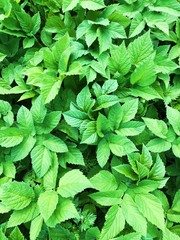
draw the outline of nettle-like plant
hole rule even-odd
[[[53,0],[46,1],[36,0],[1,0],[0,5],[0,184],[0,239],[21,240],[25,239],[36,240],[46,239],[53,240],[65,239],[74,240],[153,240],[180,240],[180,99],[180,85],[179,81],[180,71],[180,3],[176,0],[163,1],[159,0]]]

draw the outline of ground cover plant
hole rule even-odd
[[[176,0],[23,0],[0,0],[0,67],[1,71],[0,82],[0,240],[28,240],[128,240],[180,240],[180,79],[180,3]]]

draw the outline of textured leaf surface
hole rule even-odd
[[[34,198],[35,196],[32,188],[27,184],[22,182],[18,182],[14,181],[15,182],[7,183],[1,186],[2,191],[1,196],[2,203],[6,206],[11,209],[18,210],[20,210],[28,206]]]
[[[78,193],[84,190],[84,189],[92,187],[92,186],[89,180],[84,176],[80,170],[71,170],[62,177],[59,182],[58,192],[61,196],[66,197],[72,197]]]

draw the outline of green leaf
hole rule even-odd
[[[106,80],[102,87],[102,93],[103,95],[112,93],[113,92],[116,90],[117,90],[118,86],[117,80]]]
[[[45,103],[46,104],[50,102],[55,98],[59,91],[62,83],[62,81],[60,80],[53,79],[53,76],[49,76],[47,75],[41,85],[41,92],[43,100]]]
[[[21,210],[13,211],[13,212],[10,217],[8,223],[7,227],[13,227],[21,224],[24,223],[28,222],[35,218],[39,214],[39,210],[37,204],[34,202],[33,202],[25,208]]]
[[[180,240],[180,237],[172,232],[168,229],[166,228],[163,232],[163,240]]]
[[[77,193],[81,192],[85,189],[87,188],[91,188],[92,186],[89,180],[84,176],[80,170],[76,169],[75,169],[68,172],[60,179],[59,184],[58,190],[57,190],[60,195],[64,197],[74,197]]]
[[[42,123],[45,117],[47,110],[45,107],[44,103],[43,105],[42,97],[40,96],[36,98],[33,102],[32,106],[30,110],[32,114],[34,122],[41,123]]]
[[[45,135],[45,140],[43,141],[43,145],[48,149],[54,152],[61,153],[67,152],[68,150],[68,149],[65,143],[59,138],[51,134],[47,134],[49,135]]]
[[[104,2],[103,0],[82,0],[81,3],[81,5],[84,9],[93,10],[93,11],[101,9],[105,7]]]
[[[18,227],[15,227],[14,229],[9,236],[9,240],[24,240],[24,237]]]
[[[13,128],[5,128],[0,130],[0,145],[3,147],[7,147],[5,148],[12,147],[13,147],[19,144],[23,141],[23,135],[22,131],[17,128],[11,127]]]
[[[138,99],[132,99],[134,100],[130,100],[123,104],[122,108],[123,112],[123,117],[122,121],[123,123],[128,122],[134,118],[137,112],[138,108]]]
[[[158,180],[163,178],[166,172],[165,170],[165,166],[162,160],[158,154],[156,160],[156,161],[151,170],[149,174],[149,178],[154,180]]]
[[[105,222],[101,232],[100,239],[101,240],[108,240],[114,237],[120,233],[124,228],[125,224],[125,220],[123,215],[122,210],[119,206],[115,205],[110,208],[106,214],[105,218]]]
[[[86,87],[81,90],[81,91],[77,96],[76,101],[79,108],[85,112],[87,112],[91,109],[94,104],[94,100],[91,99],[91,94],[89,89],[87,85]]]
[[[129,44],[128,49],[129,52],[131,57],[131,61],[133,65],[138,65],[143,62],[143,61],[148,59],[153,52],[153,47],[152,42],[150,36],[150,32],[148,32],[139,37]]]
[[[135,136],[140,134],[144,130],[145,126],[143,122],[134,121],[130,121],[130,122],[121,123],[119,129],[117,130],[116,131],[117,134],[127,136]]]
[[[150,85],[156,80],[155,73],[155,65],[153,61],[154,60],[148,59],[138,65],[138,66],[135,70],[131,75],[130,81],[132,85],[137,84],[140,86],[145,87]]]
[[[172,126],[177,135],[179,135],[180,136],[180,112],[178,110],[171,107],[167,106],[166,110],[167,114],[167,119],[168,117],[169,122]]]
[[[2,227],[0,230],[0,238],[3,240],[8,240],[8,239],[3,232]]]
[[[115,178],[109,171],[105,170],[101,170],[101,171],[91,178],[90,181],[95,189],[99,190],[100,191],[113,191],[117,189],[118,185]]]
[[[140,162],[144,165],[149,168],[152,166],[153,160],[152,162],[152,157],[148,149],[145,145],[143,145],[142,152],[140,159]]]
[[[119,102],[119,98],[117,96],[113,95],[102,95],[98,97],[97,98],[97,103],[96,101],[97,106],[94,111],[101,110],[99,109],[107,108],[114,105]]]
[[[77,110],[72,110],[68,111],[64,113],[63,114],[64,117],[66,122],[71,126],[74,127],[80,127],[80,126],[83,121],[83,120],[87,119],[87,114],[81,111]]]
[[[80,165],[84,166],[85,165],[83,156],[81,152],[77,147],[75,144],[71,143],[72,144],[68,144],[68,152],[62,153],[60,159],[61,157],[61,163],[62,161],[65,165],[67,163],[71,164]]]
[[[151,132],[157,136],[161,138],[166,138],[166,133],[167,135],[168,130],[167,126],[165,122],[161,120],[148,118],[143,118],[144,121],[146,125]]]
[[[134,233],[131,233],[121,236],[117,238],[112,239],[114,240],[131,240],[129,239],[134,240],[141,240],[141,234],[133,232]]]
[[[112,168],[114,169],[118,172],[133,180],[138,180],[137,174],[134,172],[129,164],[123,164],[119,165],[115,167]]]
[[[145,26],[145,22],[142,18],[142,15],[140,14],[138,14],[132,19],[129,32],[129,38],[132,38],[136,36],[141,33]]]
[[[17,146],[13,147],[11,151],[11,158],[14,162],[19,161],[23,159],[28,156],[28,155],[34,146],[36,142],[36,140],[33,136],[29,135],[30,136],[25,137],[23,141]]]
[[[58,194],[54,191],[46,191],[44,192],[39,195],[38,202],[39,210],[41,214],[41,215],[46,222],[51,216],[55,210],[58,203]]]
[[[155,225],[159,228],[163,230],[165,226],[164,219],[164,214],[162,206],[160,202],[156,197],[151,194],[147,193],[149,194],[137,194],[135,197],[135,202],[140,212],[146,217],[148,221]]]
[[[43,124],[39,124],[36,126],[36,130],[38,134],[47,134],[51,132],[58,124],[60,122],[61,116],[61,112],[59,111],[51,111],[50,113],[46,114],[46,118],[45,116]]]
[[[98,144],[97,150],[96,152],[97,160],[101,168],[103,168],[106,164],[109,158],[110,154],[110,149],[108,143],[104,137]]]
[[[171,143],[170,143],[163,139],[157,138],[155,138],[151,140],[146,144],[148,145],[146,145],[149,150],[156,153],[159,153],[167,151],[171,148]]]
[[[56,185],[57,176],[58,172],[58,160],[57,155],[56,153],[52,153],[51,166],[47,173],[44,175],[43,180],[43,186],[47,191],[50,190],[55,189]]]
[[[110,123],[111,128],[114,129],[118,129],[119,127],[120,122],[122,121],[123,115],[123,111],[121,105],[118,103],[116,104],[110,108],[109,112],[108,113],[108,119]]]
[[[77,3],[78,5],[79,0],[72,0],[74,1],[70,0],[63,0],[62,8],[63,12],[69,11],[76,7]]]
[[[3,171],[4,175],[10,178],[15,178],[16,170],[16,168],[14,164],[10,159],[9,161],[7,161],[3,162]]]
[[[31,151],[32,167],[36,174],[39,178],[43,177],[47,172],[49,168],[51,165],[51,161],[52,157],[50,152],[47,148],[42,145],[38,145]]]
[[[86,130],[83,131],[81,143],[88,144],[92,144],[96,143],[98,139],[97,130],[96,121],[90,121],[92,122],[88,122],[86,125]]]
[[[127,222],[136,232],[140,233],[144,236],[146,236],[147,232],[147,222],[143,215],[141,213],[138,209],[135,202],[134,201],[130,195],[126,194],[124,196],[121,204],[122,210],[124,217]]]
[[[127,138],[122,136],[114,135],[110,135],[108,139],[109,145],[111,152],[117,156],[121,157],[133,152],[137,150],[137,149],[132,141],[131,141]]]
[[[138,185],[133,186],[133,191],[136,193],[146,193],[151,192],[157,189],[158,187],[159,189],[159,183],[156,181],[145,179],[141,181],[137,184]]]
[[[30,232],[30,240],[36,240],[39,235],[40,232],[43,224],[43,217],[42,219],[41,215],[38,216],[31,221]]]
[[[1,193],[0,199],[1,198],[3,204],[10,209],[19,210],[23,209],[29,205],[34,198],[35,196],[32,188],[27,184],[23,182],[19,182],[13,181],[15,182],[10,182],[2,185],[1,188],[2,192]]]
[[[29,135],[29,134],[33,134],[34,136],[35,132],[33,120],[32,114],[31,113],[26,107],[22,106],[19,110],[17,114],[17,121],[18,125],[21,130]]]
[[[71,200],[62,198],[60,198],[55,210],[51,217],[46,221],[47,226],[54,228],[56,225],[57,224],[65,221],[72,218],[79,218],[79,215],[74,205]]]
[[[175,211],[180,212],[180,190],[178,190],[175,195],[172,206],[172,210]]]
[[[93,199],[94,201],[103,206],[111,206],[115,205],[120,204],[121,200],[121,198],[125,190],[124,189],[120,189],[122,190],[110,191],[98,192],[90,194],[89,197]]]
[[[114,75],[117,72],[121,73],[122,75],[126,75],[130,70],[131,66],[131,62],[129,54],[127,50],[124,41],[119,47],[115,46],[112,47],[110,51],[111,57],[109,59],[109,63],[108,65],[110,70]]]

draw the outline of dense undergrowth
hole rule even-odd
[[[1,71],[0,82],[0,239],[21,240],[25,239],[36,240],[108,240],[112,239],[117,240],[178,240],[180,235],[180,95],[180,3],[174,0],[36,0],[0,0],[0,67]]]

